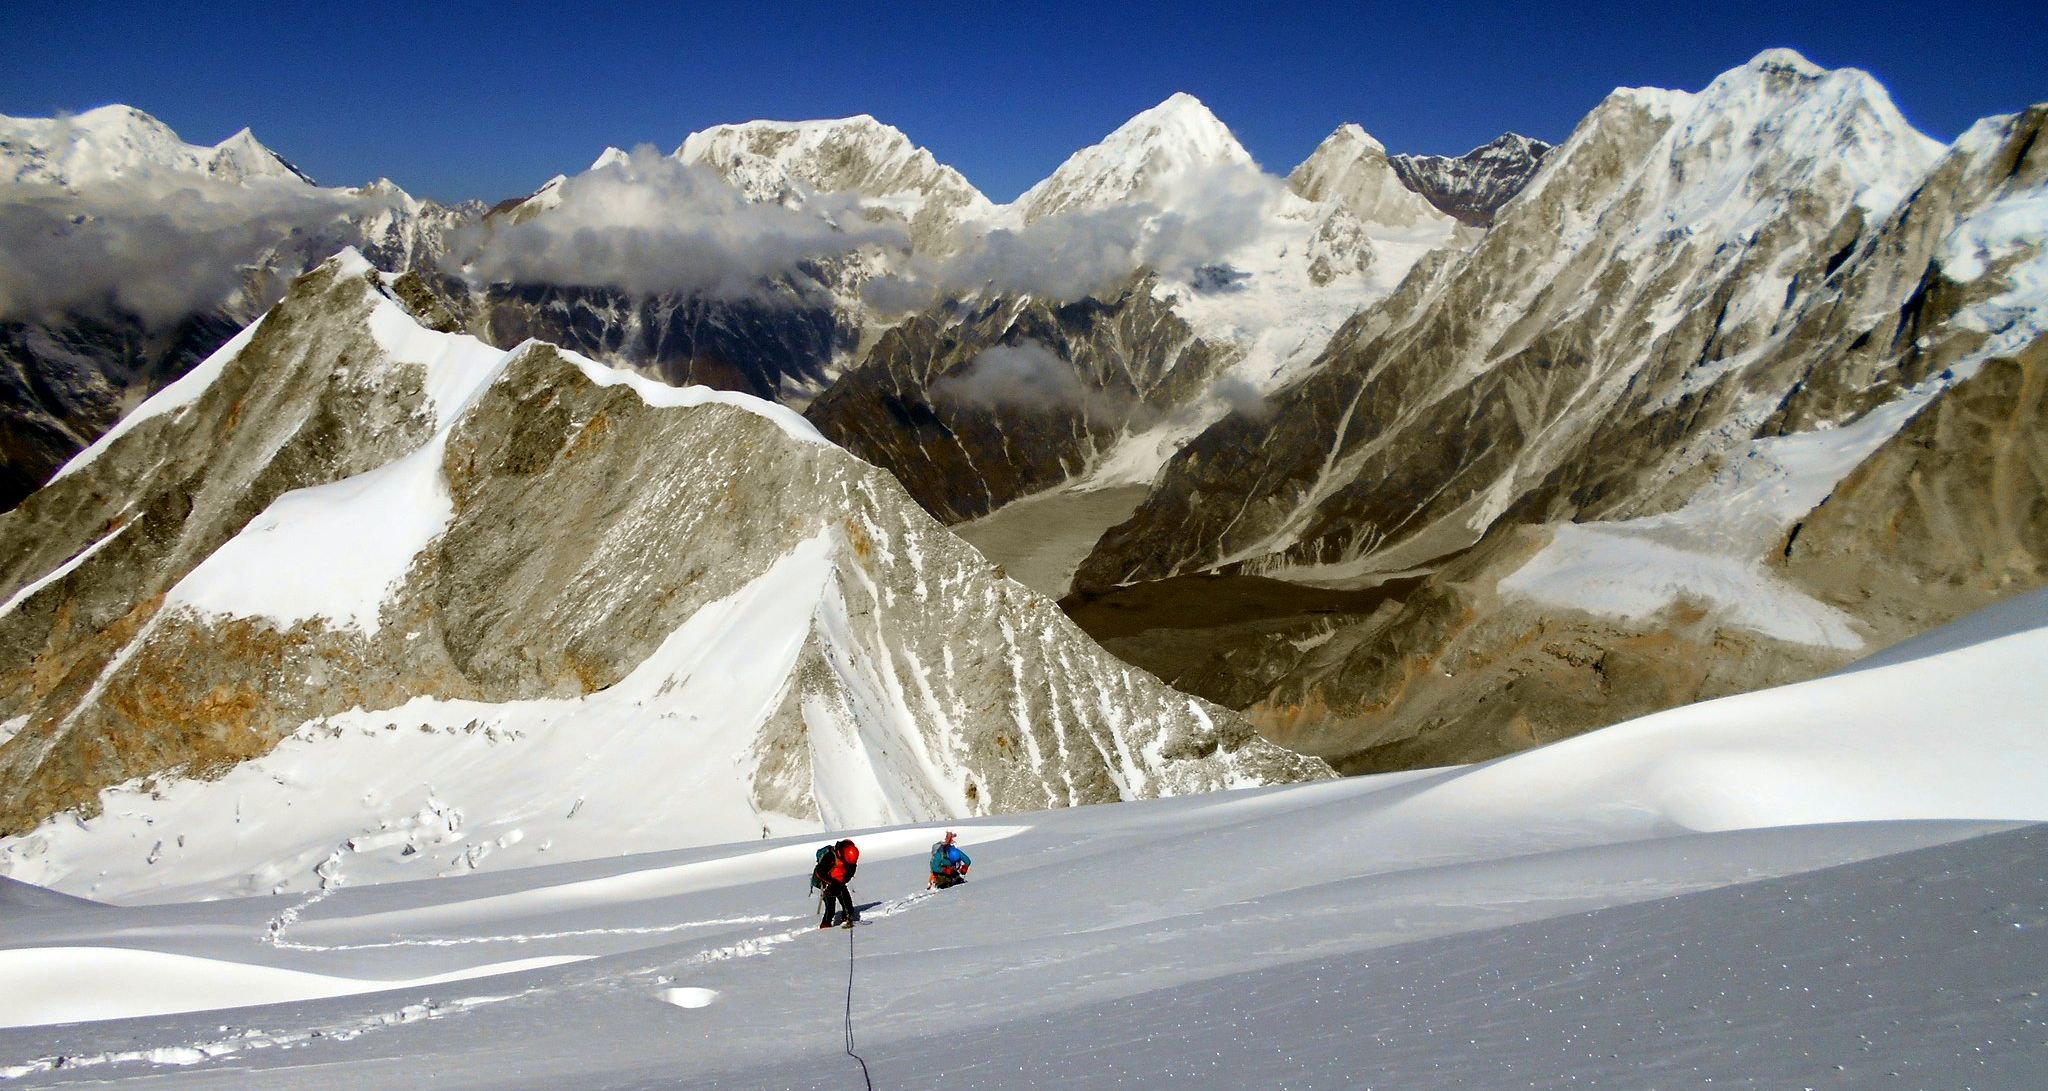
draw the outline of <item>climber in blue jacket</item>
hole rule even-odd
[[[967,854],[955,845],[956,834],[949,830],[942,841],[933,845],[930,866],[931,873],[930,886],[937,889],[944,889],[965,881],[971,861]]]

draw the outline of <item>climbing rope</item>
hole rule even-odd
[[[855,1041],[851,1013],[854,977],[854,928],[848,928],[849,954],[849,967],[844,1029],[846,1054],[854,1059],[860,1064],[867,1091],[874,1091],[867,1064],[855,1051]]]

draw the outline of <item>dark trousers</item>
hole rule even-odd
[[[840,909],[842,921],[851,921],[855,918],[849,890],[845,883],[834,881],[825,884],[822,888],[822,894],[824,909],[821,927],[829,927],[835,923],[834,909],[835,903]]]

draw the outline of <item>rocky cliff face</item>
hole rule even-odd
[[[383,839],[387,866],[423,852],[442,866],[473,866],[487,828],[503,862],[550,850],[511,833],[532,810],[603,808],[618,828],[559,854],[718,841],[755,835],[1135,798],[1321,775],[1324,767],[1259,740],[1240,716],[1174,692],[1099,651],[1048,602],[1004,579],[910,502],[889,476],[828,444],[791,412],[741,396],[661,386],[533,342],[508,352],[422,327],[398,288],[354,258],[311,274],[259,324],[134,415],[0,524],[0,637],[14,666],[0,682],[0,791],[10,867],[32,867],[39,829],[58,811],[146,813],[151,804],[111,790],[134,781],[231,829],[252,884],[310,880],[310,867],[353,836],[364,846],[421,806],[459,807],[474,837],[462,842]],[[289,778],[302,822],[242,829],[235,799],[272,774]],[[115,813],[106,837],[131,836]]]
[[[861,363],[810,406],[805,415],[832,441],[891,472],[925,509],[949,524],[974,519],[1017,499],[1084,475],[1131,433],[1145,430],[1202,396],[1231,357],[1203,340],[1155,294],[1153,278],[1137,277],[1112,298],[1063,304],[1014,298],[999,299],[954,317],[942,311],[912,319],[888,331]]]
[[[1490,227],[1500,208],[1527,186],[1554,147],[1544,142],[1508,132],[1490,142],[1457,157],[1417,155],[1389,156],[1390,165],[1403,184],[1438,209],[1471,226]]]
[[[616,289],[552,285],[543,283],[497,284],[465,293],[458,285],[450,289],[466,328],[493,345],[512,346],[528,339],[544,340],[619,366],[629,366],[672,384],[700,384],[802,406],[829,384],[858,343],[860,323],[807,278],[762,283],[755,294],[723,299],[685,292],[633,293]]]
[[[990,218],[995,227],[969,246],[964,260],[1014,247],[1022,260],[1052,256],[1055,270],[1095,267],[1124,247],[1114,287],[1075,292],[1052,276],[1014,286],[1008,280],[1025,260],[989,264],[990,279],[890,330],[808,412],[828,436],[897,474],[922,504],[948,523],[972,519],[1049,488],[1091,491],[1146,482],[1181,444],[1226,414],[1264,418],[1263,396],[1299,374],[1345,318],[1389,293],[1425,255],[1458,244],[1456,225],[1399,184],[1377,143],[1353,125],[1340,130],[1284,184],[1262,173],[1222,123],[1191,96],[1175,95],[1070,158],[1052,175]]]
[[[1949,390],[1986,361],[2023,351],[2042,330],[2038,228],[2015,228],[2040,191],[2039,111],[1985,123],[1938,160],[1861,73],[1826,73],[1774,52],[1695,96],[1618,94],[1586,121],[1474,251],[1351,323],[1307,379],[1275,400],[1285,430],[1226,420],[1186,449],[1133,520],[1107,535],[1076,581],[1115,602],[1115,583],[1217,569],[1278,575],[1337,590],[1401,585],[1399,594],[1348,613],[1341,603],[1239,626],[1135,639],[1136,661],[1183,685],[1248,708],[1270,735],[1363,770],[1486,757],[1660,707],[1808,675],[1982,600],[1874,576],[1867,597],[1768,569],[1795,526],[1858,464],[1901,465],[1899,427],[1980,380]],[[2032,562],[2008,546],[2027,518],[2001,515],[1998,530],[1972,525],[2000,562],[1953,558],[1976,588],[2027,586]],[[2035,486],[2004,471],[2021,497]]]

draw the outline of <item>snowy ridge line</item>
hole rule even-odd
[[[353,1020],[292,1031],[267,1031],[251,1028],[233,1036],[199,1042],[81,1055],[55,1054],[17,1064],[0,1066],[0,1080],[12,1080],[50,1071],[139,1063],[179,1066],[194,1065],[247,1050],[286,1049],[315,1040],[349,1041],[378,1029],[443,1018],[481,1007],[523,998],[541,990],[536,988],[510,994],[465,997],[439,1003],[428,997],[414,1004]]]
[[[82,565],[94,555],[123,534],[133,524],[124,522],[120,527],[93,542],[74,556],[46,574],[29,582],[0,605],[0,616],[6,615],[47,586],[61,579]]]

